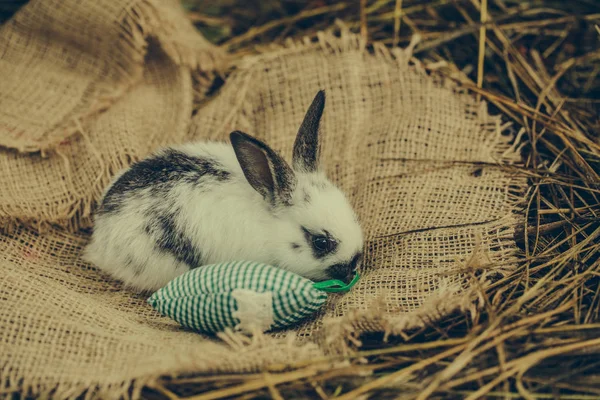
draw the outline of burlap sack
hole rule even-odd
[[[15,16],[0,28],[0,75],[3,79],[0,91],[0,145],[24,151],[46,150],[57,145],[78,130],[78,122],[108,106],[142,77],[144,61],[149,42],[156,43],[175,64],[202,71],[212,71],[220,53],[195,31],[194,27],[187,21],[177,0],[84,0],[32,0],[17,12]]]
[[[410,51],[389,51],[377,46],[371,55],[359,38],[343,32],[341,39],[323,33],[316,43],[291,44],[286,48],[244,60],[214,100],[198,111],[189,136],[199,139],[223,139],[233,129],[240,129],[264,139],[288,157],[298,125],[316,90],[322,87],[329,94],[323,124],[322,163],[331,178],[347,192],[360,217],[366,236],[366,258],[360,283],[348,294],[333,295],[320,314],[293,330],[255,338],[255,342],[242,346],[239,336],[229,336],[228,344],[179,329],[172,321],[158,316],[145,302],[79,259],[87,237],[84,233],[74,234],[53,229],[40,236],[28,228],[18,228],[13,234],[0,234],[0,393],[16,390],[71,399],[85,392],[89,398],[115,398],[122,395],[137,398],[141,387],[160,374],[257,370],[269,364],[303,360],[323,354],[338,354],[350,350],[360,332],[379,331],[393,334],[431,322],[453,310],[472,307],[478,285],[515,267],[517,250],[512,235],[520,217],[516,212],[525,182],[494,163],[509,163],[519,159],[509,144],[499,117],[490,117],[484,104],[450,84],[428,76],[417,67],[409,67]]]
[[[33,223],[37,225],[60,224],[75,230],[82,225],[89,225],[92,201],[99,198],[110,179],[118,171],[162,144],[180,141],[186,132],[192,110],[192,90],[189,70],[177,67],[168,58],[158,55],[148,59],[143,80],[108,110],[56,149],[50,157],[43,157],[38,154],[20,154],[13,150],[0,150],[0,170],[6,173],[0,174],[0,224],[6,226],[17,220],[23,223]]]
[[[214,48],[195,32],[176,2],[96,0],[70,1],[32,1],[0,30],[0,75],[6,78],[0,86],[0,144],[24,150],[52,149],[47,158],[39,154],[22,154],[15,150],[0,149],[0,228],[16,221],[39,225],[58,224],[74,230],[88,224],[92,202],[97,200],[114,173],[162,144],[180,141],[186,131],[192,111],[192,79],[211,72],[222,57],[220,50]],[[117,103],[98,118],[89,117],[111,102]]]

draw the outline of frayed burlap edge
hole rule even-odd
[[[22,153],[41,153],[44,157],[49,152],[54,150],[66,139],[79,131],[89,120],[108,108],[121,97],[134,85],[142,79],[144,68],[144,59],[147,53],[150,39],[155,39],[166,54],[178,65],[189,68],[198,86],[196,90],[202,95],[207,91],[212,79],[224,69],[227,63],[227,56],[222,49],[213,45],[197,33],[197,46],[171,40],[175,32],[183,28],[175,26],[175,22],[161,16],[165,10],[161,10],[151,0],[140,0],[127,7],[120,31],[122,38],[118,45],[131,61],[130,68],[123,66],[125,79],[109,90],[101,90],[93,84],[84,92],[83,100],[73,111],[69,118],[50,129],[44,135],[45,139],[35,144],[27,144],[20,140],[14,140],[9,137],[3,138],[1,146],[14,149]],[[189,29],[194,29],[190,23]]]
[[[294,335],[283,338],[275,339],[261,332],[256,332],[251,336],[236,332],[228,329],[218,334],[219,338],[231,352],[225,357],[213,360],[210,371],[207,371],[205,360],[197,360],[192,356],[178,358],[180,365],[175,369],[169,369],[160,373],[129,378],[119,382],[100,385],[96,382],[84,382],[55,384],[43,382],[34,382],[15,376],[0,376],[0,398],[4,398],[4,394],[19,393],[24,396],[32,396],[36,398],[73,400],[80,399],[86,400],[97,399],[140,399],[144,388],[154,388],[159,379],[198,375],[207,372],[215,374],[244,373],[255,373],[267,369],[272,369],[272,352],[274,348],[281,359],[275,364],[285,368],[292,363],[301,362],[308,362],[313,359],[325,359],[324,355],[315,343],[299,343]],[[0,371],[4,369],[0,361]]]

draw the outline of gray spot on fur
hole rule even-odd
[[[134,262],[133,258],[131,256],[127,255],[125,261],[125,267],[132,270],[135,276],[137,277],[141,275],[144,269],[144,266]]]
[[[159,251],[167,253],[174,257],[176,260],[185,264],[191,268],[195,268],[201,265],[202,261],[202,256],[200,250],[196,248],[192,242],[177,223],[180,210],[173,207],[169,208],[161,208],[149,211],[150,217],[150,221],[145,228],[145,232],[153,238],[156,247]]]
[[[124,202],[143,190],[149,190],[152,196],[163,197],[177,184],[202,185],[205,178],[210,177],[217,181],[224,181],[230,178],[230,173],[218,161],[190,156],[180,151],[173,149],[167,149],[161,153],[133,164],[112,186],[106,193],[98,213],[111,213],[119,211]]]
[[[303,198],[304,202],[306,203],[310,203],[311,199],[311,198],[310,194],[306,191],[304,191]]]

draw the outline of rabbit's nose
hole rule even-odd
[[[351,282],[355,275],[356,271],[359,266],[362,259],[362,253],[357,253],[348,263],[342,263],[334,265],[328,268],[328,272],[332,277],[332,278],[340,280],[347,284]]]

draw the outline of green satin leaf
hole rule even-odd
[[[333,293],[347,291],[351,289],[358,281],[360,277],[357,272],[354,277],[350,283],[346,284],[342,281],[334,279],[314,283],[313,286],[314,288],[325,292],[329,292]]]

